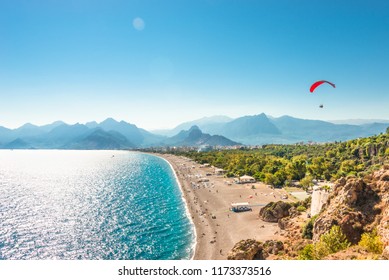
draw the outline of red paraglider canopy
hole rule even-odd
[[[312,84],[310,88],[310,91],[311,93],[314,92],[315,89],[319,86],[324,83],[328,83],[329,84],[333,87],[335,88],[335,84],[332,83],[328,81],[323,80],[319,80],[321,81],[318,81]]]

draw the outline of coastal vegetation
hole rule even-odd
[[[367,232],[363,234],[362,233],[361,239],[358,245],[364,248],[371,253],[382,254],[384,247],[380,237],[377,233],[377,229],[375,229],[371,232]]]
[[[318,260],[322,259],[327,256],[338,252],[347,248],[351,245],[348,241],[346,235],[342,231],[340,227],[336,225],[331,227],[330,231],[326,233],[321,236],[319,241],[315,243],[306,245],[299,253],[298,259],[303,260]]]
[[[306,189],[312,186],[312,180],[334,180],[344,177],[351,176],[362,177],[386,163],[388,163],[389,149],[389,134],[385,133],[365,138],[361,138],[344,142],[325,143],[323,144],[264,145],[258,148],[241,148],[237,150],[223,150],[203,152],[191,151],[170,151],[170,153],[176,153],[191,158],[200,163],[208,163],[216,167],[226,170],[226,177],[249,175],[260,181],[276,187],[287,186],[294,182],[298,181],[300,186]]]
[[[350,248],[352,252],[360,252],[365,251],[371,254],[373,258],[378,258],[383,252],[384,246],[380,236],[377,233],[377,229],[372,230],[371,232],[367,232],[363,233],[361,239],[358,244],[352,245],[347,239],[346,235],[342,231],[340,227],[335,224],[329,231],[321,236],[319,241],[315,243],[311,243],[306,245],[303,249],[299,251],[298,258],[300,260],[317,260],[324,259],[328,256],[339,252],[348,248]]]
[[[260,181],[273,186],[293,189],[297,186],[307,190],[318,180],[334,181],[320,187],[329,192],[329,197],[319,214],[310,218],[300,214],[309,210],[310,206],[309,200],[292,203],[280,201],[271,202],[259,210],[259,216],[262,221],[277,223],[285,238],[283,247],[279,246],[276,254],[267,252],[264,247],[258,246],[260,254],[253,253],[253,259],[257,256],[273,259],[294,259],[309,260],[332,259],[389,259],[389,249],[387,237],[388,206],[389,174],[389,128],[386,133],[364,138],[341,142],[318,144],[266,145],[255,148],[243,148],[235,150],[223,150],[203,152],[189,151],[174,151],[174,153],[188,157],[202,164],[206,163],[225,170],[228,177],[249,175]],[[239,255],[233,249],[229,255],[231,259],[239,259]]]
[[[318,216],[319,215],[314,215],[313,217],[309,219],[306,225],[304,226],[302,236],[307,239],[312,239],[313,237],[313,226],[315,221]]]

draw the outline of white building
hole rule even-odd
[[[240,177],[239,178],[239,183],[254,183],[256,182],[255,178],[247,175],[245,175]]]
[[[215,172],[214,170],[215,175],[222,175],[226,173],[227,172],[223,169],[219,168],[215,168]]]

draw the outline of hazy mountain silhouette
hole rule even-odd
[[[73,125],[63,124],[56,127],[41,137],[44,139],[39,146],[43,148],[60,148],[70,144],[71,143],[82,137],[85,137],[89,132],[90,134],[90,130],[87,126],[78,123]]]
[[[7,149],[28,149],[32,148],[31,144],[23,140],[23,139],[18,138],[8,143],[2,148]]]
[[[282,144],[293,143],[304,141],[326,142],[341,141],[374,135],[385,131],[389,123],[368,123],[361,125],[335,124],[330,122],[315,120],[300,119],[288,116],[284,116],[276,118],[267,116],[263,113],[259,115],[241,117],[228,122],[215,124],[211,127],[203,127],[199,124],[195,124],[205,133],[221,135],[226,137],[234,141],[249,145],[254,145],[272,143],[278,143]],[[195,121],[189,123],[195,123]]]
[[[143,146],[160,141],[165,138],[163,136],[155,135],[143,129],[139,128],[135,125],[122,121],[118,122],[111,118],[104,120],[103,122],[99,123],[97,127],[101,128],[106,131],[116,131],[120,133],[126,137],[130,142],[139,147]]]
[[[341,141],[374,135],[385,131],[389,124],[379,123],[373,123],[361,125],[335,124],[329,122],[317,120],[310,120],[300,119],[289,116],[283,116],[281,117],[272,119],[272,121],[282,132],[283,138],[292,141],[305,141],[309,140],[313,141],[322,142]]]
[[[188,130],[182,130],[176,135],[167,139],[163,143],[164,145],[175,146],[199,146],[203,145],[216,146],[230,146],[239,145],[239,143],[233,141],[223,136],[206,134],[201,131],[198,126],[193,126]]]
[[[263,113],[258,115],[241,117],[233,119],[223,116],[208,117],[189,122],[186,122],[167,132],[169,135],[175,132],[178,128],[189,127],[181,130],[169,137],[154,134],[125,121],[119,121],[109,118],[100,123],[93,121],[83,124],[70,125],[58,120],[51,124],[40,126],[27,123],[17,129],[10,129],[0,126],[0,148],[7,149],[26,149],[30,148],[45,149],[60,149],[64,148],[85,149],[107,149],[140,148],[154,146],[194,146],[203,145],[222,146],[235,145],[239,143],[250,145],[257,145],[271,143],[278,143],[282,144],[306,141],[324,142],[343,141],[362,137],[366,137],[384,132],[389,125],[389,123],[369,122],[360,125],[344,124],[335,124],[327,121],[300,119],[289,116],[276,117],[268,117]]]
[[[8,129],[0,126],[0,148],[24,149],[27,148],[60,149],[119,149],[141,147],[154,143],[162,141],[165,137],[153,134],[123,121],[119,122],[109,118],[100,123],[92,121],[87,123],[87,125],[76,123],[78,124],[71,125],[58,121],[48,125],[38,126],[28,123],[16,129]]]
[[[47,125],[40,126],[40,129],[44,130],[45,132],[49,132],[55,128],[57,127],[66,124],[62,121],[56,121],[52,123]]]
[[[217,115],[219,116],[205,117],[193,121],[185,122],[183,123],[170,130],[167,129],[163,130],[157,130],[151,131],[154,133],[167,136],[173,136],[184,130],[188,130],[193,126],[195,125],[199,127],[204,131],[208,131],[213,129],[213,127],[218,127],[223,124],[224,124],[233,120],[232,118],[225,116]]]
[[[113,149],[129,149],[137,147],[132,143],[123,135],[115,131],[111,131],[107,132],[100,128],[96,128],[90,133],[86,136],[76,140],[62,147],[62,148],[67,149],[80,149],[95,150],[104,149],[108,150]]]

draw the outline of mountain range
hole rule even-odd
[[[49,125],[38,126],[28,123],[16,129],[10,129],[0,126],[0,148],[5,149],[129,149],[157,146],[199,146],[206,145],[213,146],[258,145],[270,143],[277,143],[282,144],[312,141],[317,142],[326,142],[341,141],[374,135],[384,132],[389,127],[389,122],[371,122],[365,121],[361,124],[337,124],[325,121],[301,119],[287,116],[276,118],[263,114],[248,116],[233,119],[225,116],[208,117],[183,123],[170,130],[148,131],[130,123],[109,118],[99,123],[92,121],[85,124],[78,124],[69,125],[59,120]]]
[[[194,146],[196,147],[204,145],[215,146],[231,146],[240,144],[230,140],[225,137],[217,135],[204,134],[197,126],[193,126],[188,130],[182,130],[177,135],[170,137],[158,135],[154,134],[127,122],[119,121],[109,118],[100,123],[94,122],[89,122],[85,124],[78,124],[71,125],[58,121],[48,125],[38,126],[28,123],[16,129],[9,129],[4,127],[0,127],[0,148],[5,149],[131,149],[148,147],[153,146]]]
[[[204,133],[200,130],[198,126],[194,125],[188,130],[182,130],[176,135],[168,138],[162,141],[160,145],[165,146],[202,146],[206,145],[211,146],[230,146],[241,145],[241,144],[233,141],[223,136],[219,135],[212,135]]]
[[[190,125],[196,125],[205,133],[222,135],[234,141],[242,143],[246,145],[258,145],[271,143],[286,144],[311,141],[316,142],[326,142],[343,141],[362,137],[366,137],[384,132],[389,125],[389,121],[377,122],[365,120],[360,124],[336,124],[328,121],[301,119],[289,116],[285,116],[274,118],[263,113],[258,115],[248,116],[228,120],[226,116],[223,120],[222,116],[217,116],[216,119],[211,118],[204,118],[179,125],[180,128]],[[177,127],[169,131],[164,131],[165,135],[169,135],[173,132],[177,131]]]

